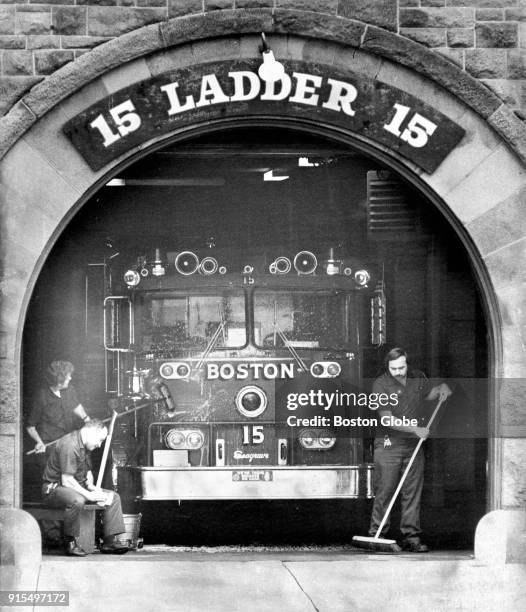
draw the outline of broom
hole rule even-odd
[[[156,403],[161,400],[150,400],[144,403],[138,405],[133,408],[117,414],[116,417],[112,416],[102,420],[103,423],[111,422],[114,418],[118,418],[129,415],[143,408],[150,406],[154,403]],[[61,438],[58,438],[49,442],[44,445],[46,449],[51,446],[57,443]],[[36,454],[35,448],[25,453],[28,455]],[[181,412],[176,412],[177,414]]]
[[[373,537],[369,536],[354,536],[351,543],[358,548],[363,548],[371,551],[386,552],[399,552],[399,547],[396,540],[388,539],[379,537],[400,491],[411,468],[415,458],[425,439],[420,438],[400,481],[391,499],[387,509],[375,535]],[[427,425],[428,430],[430,428],[445,398],[439,400],[431,416]]]

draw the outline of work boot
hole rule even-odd
[[[129,550],[128,546],[124,545],[117,540],[116,540],[115,536],[110,536],[105,538],[103,543],[99,548],[101,553],[108,554],[126,554]]]
[[[87,554],[77,542],[75,538],[72,538],[65,541],[65,552],[67,556],[85,557]]]
[[[410,552],[419,553],[425,553],[429,552],[429,548],[426,544],[422,543],[419,536],[411,536],[406,538],[402,542],[402,549]]]

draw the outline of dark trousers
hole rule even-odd
[[[418,440],[414,438],[398,438],[390,437],[391,446],[384,447],[384,439],[375,440],[374,465],[374,477],[375,497],[368,535],[374,536],[378,529],[397,486],[417,444]],[[424,453],[421,447],[406,478],[399,496],[401,503],[401,519],[400,530],[405,538],[420,535],[420,502],[423,485],[424,467]],[[389,529],[390,523],[389,517],[382,530],[381,537],[385,535]]]
[[[80,494],[69,487],[58,486],[49,493],[43,495],[43,500],[46,505],[53,508],[64,508],[64,537],[78,537],[80,533],[80,514],[87,500]],[[113,500],[110,506],[104,506],[103,515],[103,529],[104,537],[108,537],[125,531],[120,498],[117,493],[113,492]]]
[[[43,533],[44,539],[47,544],[60,544],[62,527],[61,521],[46,519],[44,519],[39,522]],[[42,478],[47,462],[53,446],[47,448],[44,453],[34,454],[35,462],[38,467],[39,472],[38,477],[38,482],[41,489]]]

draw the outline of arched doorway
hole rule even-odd
[[[464,379],[457,387],[457,398],[442,424],[442,434],[427,445],[427,473],[424,500],[427,528],[435,547],[472,546],[475,525],[486,510],[486,428],[471,429],[472,424],[488,422],[488,388],[477,388],[472,379],[485,379],[489,368],[486,323],[475,270],[463,242],[429,199],[393,168],[340,135],[337,141],[325,130],[259,124],[209,132],[160,147],[116,172],[84,205],[62,233],[44,267],[31,302],[25,327],[25,395],[45,363],[58,356],[78,364],[77,384],[92,415],[107,417],[107,399],[116,397],[116,384],[107,383],[108,373],[103,344],[103,299],[113,291],[104,285],[144,259],[138,269],[147,282],[149,266],[158,256],[170,277],[176,252],[188,251],[217,259],[242,280],[245,266],[255,267],[255,287],[269,275],[268,265],[279,256],[293,260],[296,252],[309,250],[319,259],[318,276],[325,277],[331,248],[334,259],[352,267],[355,261],[368,262],[376,270],[374,286],[385,300],[384,335],[372,338],[370,307],[353,321],[363,337],[356,352],[360,378],[376,377],[386,346],[404,345],[413,357],[413,363],[431,376]],[[210,529],[211,512],[218,524],[226,517],[251,515],[250,524],[262,525],[258,538],[281,542],[325,542],[344,541],[365,527],[369,510],[366,495],[342,505],[342,501],[301,503],[302,494],[286,502],[254,502],[221,503],[193,504],[185,522],[167,531],[176,503],[148,501],[148,491],[136,491],[147,499],[140,507],[150,540],[177,539],[190,543],[218,543],[216,529]],[[136,318],[135,344],[140,367],[161,367],[157,360],[171,358],[166,338],[151,341],[157,325],[142,331]],[[265,348],[255,334],[260,324],[262,337],[269,335],[269,307],[254,297],[252,349]],[[247,541],[246,520],[233,519],[231,532],[222,528],[224,540]],[[293,310],[292,325],[282,324],[286,334],[298,333],[299,310]],[[358,462],[371,462],[370,440],[364,439]],[[194,290],[202,293],[207,279],[197,272]],[[121,394],[130,395],[130,377],[122,376]],[[350,519],[343,525],[334,519],[343,509]],[[298,529],[290,529],[290,514],[295,515]],[[160,312],[168,331],[171,315]],[[329,345],[321,346],[329,357],[336,350]],[[127,419],[123,438],[135,425]],[[151,363],[145,355],[151,351],[159,353]],[[134,363],[128,359],[121,367],[131,369]],[[170,334],[183,320],[173,320]],[[305,348],[297,337],[297,352]],[[197,301],[191,308],[208,308]],[[200,334],[195,321],[192,336]],[[217,274],[209,276],[218,287]],[[178,403],[180,389],[173,394]],[[31,486],[27,475],[26,494]],[[42,338],[36,347],[33,338]]]
[[[487,91],[466,82],[466,76],[457,71],[458,82],[466,84],[464,94],[455,86],[456,96],[437,86],[437,82],[447,88],[447,78],[455,68],[451,65],[440,65],[437,73],[410,58],[413,50],[399,36],[386,34],[391,50],[377,49],[372,38],[364,37],[356,51],[357,42],[340,35],[326,37],[331,42],[313,40],[320,35],[305,26],[305,36],[311,35],[308,52],[329,72],[335,62],[345,71],[390,84],[441,109],[464,129],[467,135],[434,171],[423,171],[388,147],[360,137],[364,146],[370,145],[379,156],[385,155],[398,171],[414,177],[426,194],[440,205],[473,247],[473,262],[482,285],[490,326],[490,376],[520,376],[523,366],[520,331],[522,316],[516,305],[521,299],[519,262],[522,243],[521,224],[498,225],[504,211],[519,219],[525,179],[518,145],[506,136],[506,126],[511,128],[514,122],[498,100]],[[194,32],[177,39],[177,47],[160,51],[159,43],[150,41],[131,54],[125,44],[120,55],[115,53],[118,43],[107,46],[112,59],[98,65],[101,56],[86,59],[80,68],[90,68],[87,74],[79,74],[62,89],[60,77],[46,84],[46,95],[39,104],[37,91],[25,100],[35,116],[13,114],[9,142],[14,142],[2,162],[3,199],[10,227],[4,227],[3,254],[11,269],[4,307],[8,359],[3,365],[8,411],[5,431],[9,444],[4,447],[13,457],[5,503],[18,505],[20,494],[18,462],[20,455],[21,412],[20,407],[21,337],[27,304],[41,267],[61,231],[87,199],[114,174],[120,164],[128,163],[147,143],[135,145],[97,171],[92,171],[63,134],[64,123],[123,86],[147,79],[176,65],[191,66],[197,61],[187,42],[197,37]],[[514,400],[501,402],[497,388],[491,394],[494,410],[489,422],[495,438],[490,445],[490,470],[489,509],[522,505],[518,473],[514,466],[522,450],[521,427]],[[233,60],[240,56],[255,58],[260,24],[249,23],[237,28],[244,45],[233,44],[223,29],[207,31],[222,40],[204,40],[196,46],[200,60]],[[302,37],[295,32],[281,47],[291,59],[304,62]],[[278,25],[275,44],[284,43],[282,25]],[[159,143],[165,136],[151,139],[147,144]],[[34,169],[30,179],[27,173],[28,164]],[[297,114],[296,120],[305,120],[306,114]],[[239,115],[250,116],[250,110],[244,109]],[[323,123],[314,118],[310,123]]]

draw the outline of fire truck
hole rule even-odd
[[[114,272],[109,294],[104,297],[104,345],[106,357],[106,390],[117,413],[112,444],[114,483],[130,482],[137,500],[198,500],[364,498],[372,497],[372,469],[365,428],[334,428],[330,418],[336,411],[313,406],[309,399],[328,390],[336,394],[363,388],[363,349],[381,341],[384,336],[384,295],[375,272],[362,261],[339,255],[333,247],[320,254],[311,251],[235,254],[220,251],[209,242],[205,251],[155,249],[150,257],[140,254],[129,268]],[[341,417],[348,418],[369,412],[367,407],[344,404],[338,408]]]

